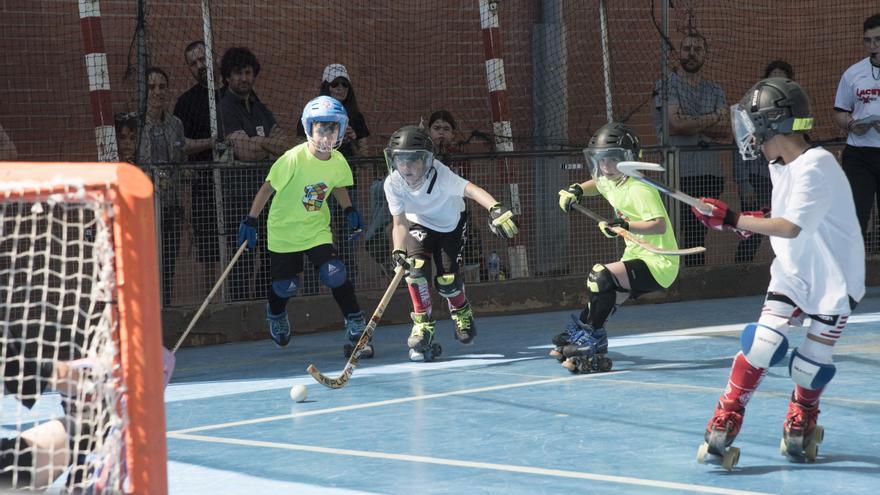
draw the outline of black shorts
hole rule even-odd
[[[658,283],[651,273],[646,263],[640,259],[633,259],[631,260],[623,261],[629,279],[630,287],[630,296],[634,299],[648,293],[666,289]]]
[[[340,260],[336,248],[331,244],[322,244],[304,251],[281,253],[269,251],[270,262],[271,264],[270,272],[272,281],[285,280],[289,280],[302,273],[304,268],[304,255],[308,257],[317,272],[323,264],[331,260]]]
[[[419,256],[426,258],[433,258],[438,275],[453,273],[458,273],[459,265],[462,256],[463,248],[467,241],[467,218],[466,213],[462,212],[458,224],[451,232],[439,232],[415,223],[411,224],[409,234],[406,238],[405,248],[408,256],[412,257]]]

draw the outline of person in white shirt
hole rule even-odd
[[[847,132],[847,144],[842,153],[842,166],[852,189],[862,235],[866,236],[871,215],[880,190],[880,14],[875,14],[865,20],[863,26],[863,43],[868,56],[848,68],[841,77],[835,98],[833,119],[836,125]]]
[[[790,376],[795,383],[783,429],[782,452],[792,459],[814,461],[824,430],[817,424],[820,394],[836,373],[831,354],[851,312],[865,292],[865,262],[864,245],[848,180],[832,154],[820,147],[812,147],[805,138],[813,122],[808,96],[798,84],[786,78],[770,78],[757,82],[731,110],[735,139],[744,160],[757,159],[759,149],[769,163],[773,191],[770,217],[740,215],[718,199],[702,199],[714,207],[711,215],[694,214],[708,227],[718,230],[734,229],[769,236],[775,256],[771,266],[771,279],[760,318],[747,326],[741,335],[742,350],[735,357],[726,388],[707,427],[697,458],[707,461],[706,455],[722,456],[722,465],[730,470],[739,458],[739,450],[730,446],[740,429],[746,405],[769,367],[785,359],[788,348],[787,334],[792,325],[800,325],[805,314],[811,320],[804,342],[791,352],[788,366]]]
[[[424,130],[416,126],[403,126],[391,136],[384,154],[389,173],[383,185],[393,222],[392,233],[392,261],[407,270],[406,278],[414,309],[412,314],[413,328],[408,340],[409,356],[412,361],[431,361],[440,351],[439,345],[433,343],[435,322],[432,315],[432,304],[429,283],[431,276],[431,258],[437,272],[433,282],[438,293],[447,300],[452,318],[456,325],[455,338],[464,344],[470,343],[476,334],[471,306],[465,294],[462,276],[459,272],[459,262],[468,232],[464,198],[472,199],[489,210],[491,231],[508,240],[518,233],[518,228],[511,211],[503,206],[487,191],[456,174],[433,156],[434,143]]]

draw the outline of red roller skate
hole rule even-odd
[[[731,445],[741,429],[745,409],[726,410],[719,404],[716,408],[713,418],[708,423],[703,442],[698,449],[697,458],[698,463],[720,463],[723,469],[729,471],[733,469],[739,461],[740,449]]]
[[[797,402],[792,395],[783,430],[783,437],[780,444],[780,453],[792,460],[804,462],[815,462],[818,452],[818,445],[824,440],[824,428],[817,424],[819,412],[818,404],[811,406],[806,406]]]

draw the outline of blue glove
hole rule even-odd
[[[349,237],[350,241],[358,239],[363,232],[365,226],[362,218],[359,212],[354,207],[348,206],[343,212],[352,231]]]
[[[246,241],[248,250],[254,249],[256,247],[257,239],[257,218],[249,216],[246,216],[240,223],[237,240],[237,245],[239,246]]]

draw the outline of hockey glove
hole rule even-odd
[[[625,219],[617,217],[619,218],[615,218],[609,222],[599,222],[599,229],[606,237],[611,238],[617,237],[619,235],[613,229],[613,227],[617,227],[621,228],[625,230],[629,230],[629,223]]]
[[[518,232],[518,227],[513,218],[513,212],[500,204],[502,203],[497,203],[489,208],[490,219],[489,226],[491,231],[496,235],[505,239],[512,239]]]
[[[257,239],[257,218],[248,215],[241,221],[239,228],[237,240],[237,244],[239,247],[242,243],[247,242],[247,249],[251,250],[256,247]]]
[[[343,212],[352,231],[349,237],[349,241],[357,240],[363,232],[365,226],[362,218],[359,212],[354,207],[348,206]]]
[[[701,201],[712,206],[713,210],[710,215],[705,215],[701,213],[695,208],[691,207],[692,212],[694,213],[703,225],[712,230],[733,232],[743,239],[750,237],[754,233],[736,227],[742,214],[730,209],[724,201],[711,198],[700,198]],[[746,216],[753,216],[764,217],[763,212],[746,212]]]
[[[578,203],[583,195],[583,190],[579,184],[576,183],[569,186],[567,190],[561,190],[558,192],[559,198],[559,205],[562,210],[569,213],[572,202],[573,203]]]
[[[406,251],[399,250],[393,250],[392,255],[392,260],[395,266],[399,266],[405,269],[405,270],[409,270],[411,266],[411,259],[407,257]]]

